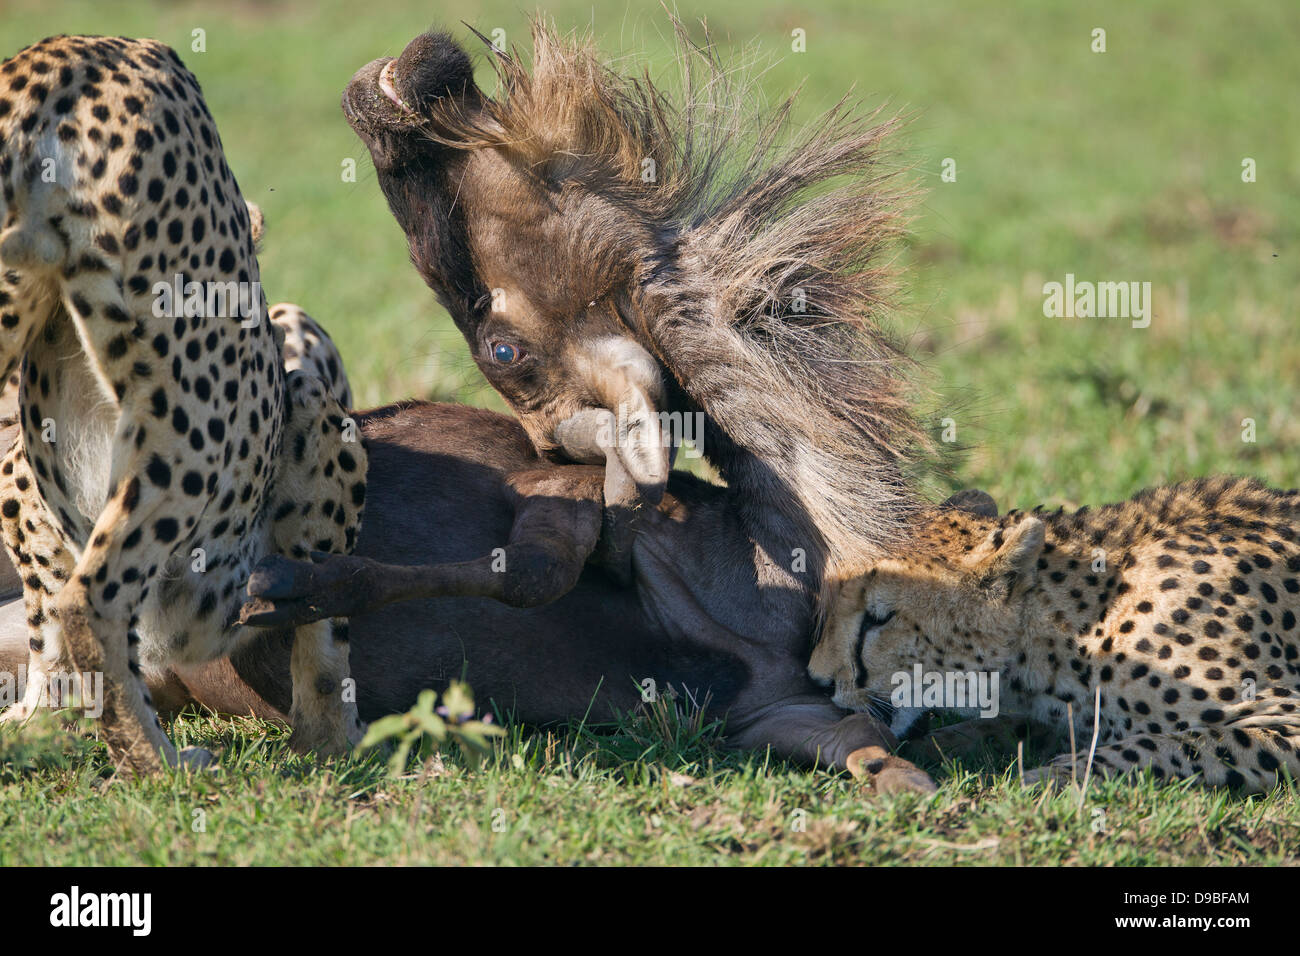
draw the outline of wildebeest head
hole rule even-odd
[[[645,497],[657,501],[671,465],[661,413],[700,413],[705,420],[704,451],[729,483],[742,481],[778,503],[815,549],[841,554],[874,547],[890,534],[906,496],[900,476],[902,448],[917,435],[898,386],[899,359],[876,323],[890,284],[878,249],[896,234],[897,198],[871,171],[890,123],[872,125],[838,107],[803,137],[789,137],[789,102],[768,116],[752,115],[707,46],[693,47],[679,28],[687,85],[679,106],[647,79],[624,76],[606,67],[590,47],[537,24],[530,68],[515,54],[492,50],[500,91],[489,97],[476,86],[468,55],[445,34],[420,35],[395,59],[378,59],[356,72],[343,97],[343,111],[372,154],[380,186],[408,239],[412,261],[453,317],[486,377],[518,414],[540,452],[559,455],[565,419],[593,409],[609,409],[622,425],[616,451]]]
[[[531,139],[511,144],[515,133],[500,120],[503,110],[476,89],[468,56],[445,35],[425,34],[412,41],[398,58],[377,60],[356,73],[343,98],[345,115],[371,151],[382,188],[409,241],[413,263],[450,312],[487,379],[506,398],[543,454],[556,448],[556,427],[571,415],[589,408],[607,409],[619,416],[624,432],[617,451],[645,496],[656,501],[668,477],[670,451],[660,432],[658,414],[666,403],[661,368],[632,327],[629,292],[637,267],[655,248],[654,229],[629,195],[626,171],[607,169],[608,156],[583,156]],[[552,96],[540,88],[516,95]]]

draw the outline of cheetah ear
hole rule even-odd
[[[260,252],[263,238],[265,234],[265,217],[259,206],[251,202],[245,201],[250,223],[250,230],[255,252]]]
[[[957,510],[983,517],[994,518],[998,517],[998,509],[995,501],[988,493],[978,489],[965,489],[954,494],[944,501],[940,507],[944,509]]]
[[[1045,544],[1045,530],[1041,519],[1029,515],[1010,528],[995,528],[989,535],[985,545],[992,555],[981,562],[976,572],[980,589],[993,599],[1003,601],[1008,600],[1022,582],[1032,582],[1037,573],[1037,562]]]

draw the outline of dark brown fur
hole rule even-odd
[[[273,560],[256,573],[250,589],[265,595],[257,605],[263,615],[350,616],[351,661],[361,714],[370,719],[412,706],[420,690],[467,678],[479,701],[518,721],[606,720],[639,704],[644,680],[709,703],[709,714],[726,718],[726,741],[810,764],[849,769],[881,788],[933,789],[929,777],[886,751],[893,741],[872,717],[838,710],[806,675],[808,614],[797,592],[784,595],[786,613],[774,617],[769,610],[781,596],[769,594],[755,573],[763,559],[745,533],[728,490],[675,471],[659,508],[605,508],[606,468],[541,462],[517,421],[483,409],[415,402],[359,414],[370,463],[366,518],[354,556],[313,565]],[[288,693],[288,636],[274,634],[233,658],[242,677],[272,705],[283,708]],[[493,550],[504,546],[504,573],[491,571]]]

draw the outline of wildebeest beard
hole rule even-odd
[[[536,22],[531,68],[517,52],[490,51],[500,91],[488,97],[476,86],[469,56],[446,34],[425,34],[412,41],[397,59],[378,59],[357,72],[343,98],[344,112],[371,152],[380,184],[409,242],[412,261],[456,322],[485,376],[513,408],[541,454],[564,461],[561,422],[588,409],[629,412],[639,438],[618,453],[646,499],[658,500],[671,462],[656,424],[658,412],[704,413],[703,453],[737,494],[754,538],[783,569],[804,556],[808,573],[791,579],[797,588],[815,588],[829,567],[849,567],[889,543],[911,506],[904,467],[926,439],[909,411],[901,356],[882,327],[895,290],[886,253],[902,227],[900,209],[907,192],[882,165],[882,144],[899,120],[856,115],[845,100],[800,133],[791,124],[792,97],[767,114],[746,109],[750,91],[720,64],[710,44],[694,45],[677,25],[684,93],[675,100],[645,77],[623,76],[604,65],[590,46]]]

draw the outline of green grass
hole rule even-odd
[[[707,17],[718,43],[736,54],[752,48],[768,67],[760,84],[772,101],[805,80],[801,120],[810,121],[852,85],[863,102],[916,110],[898,159],[927,190],[900,263],[908,269],[908,298],[895,323],[927,370],[937,417],[951,417],[967,454],[958,483],[986,488],[1004,507],[1094,503],[1126,497],[1142,486],[1217,472],[1252,473],[1277,486],[1300,485],[1300,422],[1293,405],[1300,358],[1296,319],[1300,281],[1300,127],[1293,121],[1300,62],[1293,54],[1300,13],[1289,0],[1240,6],[1160,0],[1147,4],[931,3],[703,1],[682,12]],[[437,775],[389,780],[380,759],[313,767],[283,753],[274,727],[182,720],[173,732],[225,745],[220,775],[132,784],[107,780],[93,748],[62,766],[4,735],[8,759],[0,793],[0,862],[453,862],[1258,863],[1292,858],[1300,844],[1300,805],[1290,793],[1246,799],[1138,784],[1095,786],[1081,807],[1070,794],[1043,799],[1010,780],[1008,757],[935,770],[943,785],[935,799],[871,797],[849,781],[723,751],[708,734],[666,744],[645,725],[513,734],[489,767],[470,773],[451,755]],[[395,0],[358,16],[356,3],[239,3],[217,12],[205,5],[17,0],[0,19],[0,51],[7,53],[53,31],[153,35],[176,46],[201,81],[245,196],[261,204],[270,223],[262,274],[271,298],[299,301],[337,337],[362,405],[416,395],[496,405],[451,325],[406,261],[405,245],[337,103],[348,77],[363,61],[397,50],[433,17],[464,36],[458,20],[526,42],[521,5],[500,0],[446,6]],[[671,76],[669,32],[658,3],[599,6],[567,0],[546,5],[561,27],[591,27],[605,51]],[[1044,318],[1042,284],[1072,272],[1081,280],[1150,280],[1157,300],[1154,322],[1142,331],[1121,320]],[[1107,29],[1107,53],[1090,52],[1092,28]],[[790,53],[792,29],[806,29],[808,53]],[[1241,182],[1242,157],[1257,161],[1258,182]],[[957,182],[940,181],[943,158],[956,159]],[[206,30],[206,53],[189,52],[194,28]],[[357,183],[340,178],[344,159],[358,160]],[[206,810],[207,832],[191,832],[192,810]],[[1256,441],[1241,441],[1244,418],[1255,420]],[[493,809],[505,810],[506,831],[491,830]],[[791,829],[795,810],[808,812],[805,831]],[[1092,832],[1096,808],[1104,811],[1105,831]]]
[[[110,774],[102,747],[69,736],[50,719],[20,735],[0,727],[0,865],[174,865],[637,864],[660,865],[793,864],[1228,865],[1285,863],[1295,858],[1300,810],[1289,792],[1245,799],[1186,787],[1157,787],[1151,779],[1093,784],[1083,800],[1074,792],[1052,794],[1019,785],[1014,767],[997,757],[929,768],[944,781],[935,797],[870,795],[848,778],[809,771],[719,747],[716,728],[639,714],[611,727],[570,726],[547,733],[513,730],[486,765],[471,771],[455,751],[414,761],[404,777],[390,776],[380,753],[316,765],[287,751],[283,729],[257,721],[187,717],[171,727],[179,742],[223,747],[219,771],[126,783]]]

